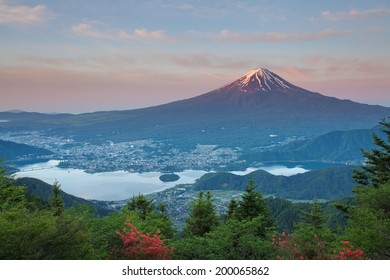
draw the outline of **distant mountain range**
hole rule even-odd
[[[300,199],[304,200],[321,199],[334,199],[351,195],[353,187],[356,185],[352,177],[353,169],[357,167],[349,166],[343,167],[329,167],[310,171],[305,173],[288,176],[273,175],[263,170],[258,170],[247,175],[241,176],[230,173],[209,173],[204,175],[195,182],[193,186],[193,190],[227,190],[244,190],[250,178],[252,178],[259,191],[265,194],[273,195],[289,199]]]
[[[33,113],[13,112],[0,113],[0,130],[45,129],[49,134],[64,135],[71,135],[77,139],[90,142],[115,141],[125,141],[139,139],[162,139],[169,140],[178,144],[214,144],[226,146],[254,147],[271,143],[276,140],[269,136],[274,135],[281,139],[293,136],[304,136],[313,137],[335,130],[367,129],[375,126],[379,120],[390,114],[390,108],[379,106],[361,104],[356,102],[329,97],[303,89],[292,84],[267,69],[259,68],[251,71],[236,80],[208,93],[192,98],[158,106],[135,110],[100,112],[76,115],[62,114],[53,115]]]

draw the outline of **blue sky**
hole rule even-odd
[[[264,67],[278,74],[294,84],[323,94],[365,103],[390,106],[390,1],[158,1],[91,1],[85,0],[47,1],[0,0],[0,95],[2,99],[0,110],[20,109],[30,111],[79,113],[89,111],[139,108],[191,97],[217,88],[244,74],[253,68]]]

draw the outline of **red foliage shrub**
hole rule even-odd
[[[344,247],[340,252],[336,253],[336,251],[334,251],[335,255],[333,255],[333,259],[340,260],[357,260],[368,259],[364,256],[364,252],[362,250],[358,249],[354,250],[352,245],[348,246],[350,247]],[[341,243],[345,246],[349,245],[349,243],[348,241],[344,241]]]
[[[332,260],[358,260],[367,259],[363,251],[359,249],[355,249],[350,243],[349,241],[343,241],[344,248],[340,251],[330,248],[329,244],[323,241],[316,235],[313,236],[313,245],[310,250],[307,250],[306,244],[299,244],[292,242],[291,237],[287,235],[283,232],[279,237],[273,236],[272,238],[272,242],[278,249],[279,253],[276,259],[293,260],[305,260],[309,259]],[[313,254],[309,256],[304,253],[306,251]]]
[[[120,238],[122,242],[122,248],[114,248],[113,254],[120,258],[140,260],[165,260],[172,259],[172,255],[174,248],[169,248],[165,246],[163,240],[162,241],[159,236],[160,232],[159,229],[152,237],[150,233],[144,234],[131,224],[128,223],[126,228],[123,229],[123,233],[117,232],[116,233]]]

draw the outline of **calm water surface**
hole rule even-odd
[[[208,171],[191,170],[175,173],[180,176],[180,180],[173,182],[163,182],[159,180],[160,172],[135,173],[131,173],[124,171],[120,171],[90,174],[78,169],[57,168],[59,161],[52,160],[45,163],[40,163],[19,167],[20,172],[15,173],[16,177],[31,177],[39,179],[47,183],[52,184],[56,180],[61,184],[62,190],[70,194],[87,199],[106,200],[121,200],[129,198],[140,193],[147,194],[163,190],[174,186],[178,184],[186,184],[193,183]],[[283,175],[288,176],[309,171],[300,167],[287,168],[286,166],[277,165],[273,166],[266,166],[259,168],[249,168],[244,171],[233,171],[232,173],[239,175],[244,175],[259,169],[262,169],[276,175]]]

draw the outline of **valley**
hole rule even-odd
[[[31,162],[38,160],[59,160],[58,168],[81,170],[91,174],[98,173],[123,171],[131,173],[146,173],[150,172],[171,173],[193,170],[218,172],[240,171],[250,168],[259,168],[265,165],[275,165],[281,162],[294,166],[301,165],[309,170],[329,166],[360,165],[365,161],[359,150],[373,148],[371,137],[372,132],[382,135],[377,123],[380,119],[390,114],[390,108],[363,104],[329,97],[295,86],[276,74],[262,67],[252,70],[232,82],[207,93],[191,98],[157,106],[133,110],[97,112],[74,115],[70,114],[47,114],[16,111],[0,113],[0,139],[12,143],[27,145],[41,153],[29,158]],[[15,167],[26,164],[26,155],[8,158],[3,150],[3,156]]]
[[[197,97],[148,108],[123,111],[113,111],[79,114],[45,114],[16,111],[0,113],[0,153],[16,179],[2,177],[6,184],[10,179],[10,192],[20,193],[33,213],[45,215],[50,211],[73,218],[92,234],[105,235],[101,240],[105,245],[94,244],[99,252],[98,258],[111,258],[106,240],[114,240],[112,235],[128,221],[147,232],[162,232],[175,247],[175,259],[230,258],[231,238],[244,236],[239,247],[247,248],[247,240],[253,240],[250,246],[255,255],[248,255],[240,249],[234,253],[234,259],[257,258],[273,258],[278,249],[272,249],[269,256],[264,257],[259,245],[274,246],[274,234],[280,234],[279,239],[297,235],[306,224],[306,216],[318,218],[320,226],[332,241],[348,227],[346,209],[355,206],[356,172],[362,172],[370,154],[361,152],[382,144],[389,131],[383,130],[385,122],[378,126],[378,121],[390,115],[390,108],[363,104],[332,98],[297,87],[267,69],[254,69],[231,83]],[[208,246],[205,242],[221,242],[220,231],[231,237],[227,242],[228,250],[222,249],[226,245]],[[205,248],[194,254],[191,243]],[[385,171],[380,179],[386,184],[389,175]],[[193,211],[197,206],[205,208],[199,213]],[[367,184],[363,174],[359,183]],[[372,134],[379,135],[372,142]],[[309,232],[309,237],[318,235]],[[389,164],[385,158],[383,165]]]
[[[82,169],[89,173],[107,172],[123,170],[134,173],[153,172],[178,172],[191,169],[196,170],[240,170],[246,168],[245,161],[239,159],[241,149],[237,147],[233,148],[229,147],[219,147],[216,145],[201,145],[191,146],[183,145],[178,147],[167,141],[149,139],[115,143],[111,141],[100,144],[96,144],[84,142],[78,142],[71,138],[59,137],[44,135],[38,131],[33,131],[15,135],[8,133],[4,134],[0,134],[0,139],[44,148],[52,152],[51,157],[46,157],[46,159],[50,159],[60,160],[59,166],[63,168],[69,168]]]

